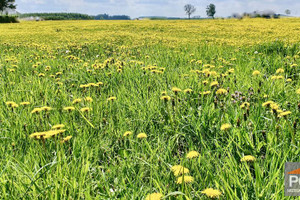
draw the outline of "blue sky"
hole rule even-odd
[[[239,13],[248,12],[256,10],[272,10],[278,13],[284,13],[285,9],[290,9],[292,11],[292,15],[296,16],[300,16],[300,0],[16,0],[17,10],[22,13],[29,12],[76,12],[89,14],[93,14],[91,15],[106,13],[111,15],[120,14],[128,15],[132,17],[145,16],[163,16],[184,17],[185,15],[183,10],[183,6],[188,3],[193,4],[197,9],[194,15],[204,17],[206,16],[205,9],[208,4],[212,3],[216,5],[216,16],[221,16],[225,17],[230,15],[233,13]]]

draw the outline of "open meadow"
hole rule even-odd
[[[280,19],[207,20],[149,21],[69,21],[23,22],[17,24],[0,24],[0,199],[140,199],[144,200],[173,199],[185,200],[218,198],[223,199],[294,199],[284,196],[284,162],[300,162],[300,19],[294,18]]]

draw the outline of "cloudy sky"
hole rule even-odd
[[[16,0],[17,10],[22,13],[31,12],[76,12],[94,15],[105,13],[112,15],[123,14],[131,16],[132,18],[140,16],[155,16],[184,17],[185,15],[183,10],[183,6],[188,3],[193,4],[197,9],[194,15],[204,17],[206,16],[205,9],[208,4],[212,3],[216,5],[216,16],[221,16],[225,17],[230,15],[233,13],[237,13],[250,12],[256,10],[272,10],[278,13],[284,13],[285,9],[290,9],[292,11],[292,15],[296,16],[300,16],[300,0]]]

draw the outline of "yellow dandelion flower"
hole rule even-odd
[[[51,128],[54,129],[61,129],[65,127],[65,125],[63,124],[59,124],[55,125]]]
[[[71,112],[70,111],[76,110],[75,109],[75,107],[70,106],[68,107],[64,107],[63,110]]]
[[[255,157],[251,155],[246,155],[248,156],[244,156],[241,160],[241,162],[253,162],[257,159]]]
[[[196,151],[190,151],[187,155],[186,157],[190,159],[193,158],[195,158],[199,156],[199,153]]]
[[[279,105],[275,103],[271,103],[273,104],[270,104],[270,108],[274,110],[278,110],[279,109]]]
[[[263,107],[267,107],[271,105],[271,104],[275,104],[274,103],[273,101],[268,101],[262,104]]]
[[[94,100],[90,97],[87,97],[83,99],[88,102],[92,102]]]
[[[277,116],[280,117],[284,117],[291,114],[293,112],[289,111],[286,111],[281,113]]]
[[[74,100],[73,100],[72,104],[77,104],[81,102],[83,100],[79,98]]]
[[[114,97],[110,97],[106,100],[109,101],[115,101],[117,98],[113,96]]]
[[[159,99],[166,101],[172,100],[171,99],[171,97],[169,96],[163,96]]]
[[[227,90],[221,88],[217,90],[216,93],[216,94],[221,95],[226,95],[227,94]]]
[[[286,79],[286,82],[292,82],[292,80],[293,79],[290,78]]]
[[[145,200],[161,200],[163,196],[161,193],[151,193],[153,194],[148,194]]]
[[[72,137],[73,136],[68,136],[64,138],[63,139],[61,142],[62,143],[68,142]]]
[[[182,91],[180,88],[174,87],[173,86],[172,90],[176,95],[177,93]]]
[[[219,85],[218,81],[213,81],[212,83],[211,81],[210,87],[213,87]]]
[[[39,72],[38,77],[45,77],[45,74],[44,73],[40,73]]]
[[[212,198],[218,198],[220,197],[222,193],[218,190],[212,188],[208,188],[204,190],[201,192],[201,193],[206,195],[207,197]]]
[[[41,112],[42,110],[39,108],[34,108],[31,112],[31,114],[36,114]]]
[[[137,138],[141,139],[146,138],[147,138],[147,135],[144,133],[139,133],[137,136]]]
[[[162,91],[161,94],[163,96],[167,95],[167,91]]]
[[[180,178],[179,176],[176,183],[178,184],[182,184],[183,182],[186,183],[190,183],[194,182],[194,178],[191,176],[181,176]]]
[[[42,112],[43,111],[48,111],[52,110],[52,108],[48,106],[45,106],[40,108]]]
[[[83,112],[88,112],[92,110],[92,109],[88,107],[83,107],[85,108],[81,108],[80,111]]]
[[[260,71],[256,70],[254,71],[253,71],[252,75],[255,76],[257,76],[261,74]]]
[[[220,129],[223,131],[229,130],[231,128],[231,124],[227,123],[225,124],[223,124]]]
[[[192,93],[193,90],[191,89],[186,89],[185,88],[184,93],[188,93],[188,94]]]
[[[180,175],[189,173],[189,169],[184,167],[180,165],[173,165],[175,166],[171,167],[171,171],[173,172],[175,176],[179,176]]]
[[[207,85],[209,83],[207,82],[209,81],[205,80],[201,82],[203,83],[201,84]]]
[[[20,105],[24,106],[29,105],[30,105],[30,102],[21,102]]]
[[[133,134],[131,131],[127,131],[122,135],[125,137]]]
[[[300,89],[296,90],[296,93],[299,94],[300,94]]]
[[[240,107],[240,108],[244,109],[242,108],[249,108],[250,107],[250,103],[246,102],[245,102],[241,104]]]
[[[280,68],[276,70],[276,74],[283,73],[284,73],[284,69]]]

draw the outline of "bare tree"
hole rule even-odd
[[[193,5],[189,4],[186,4],[184,7],[184,9],[186,13],[187,14],[189,19],[190,19],[191,14],[193,14],[196,10],[196,9]]]

